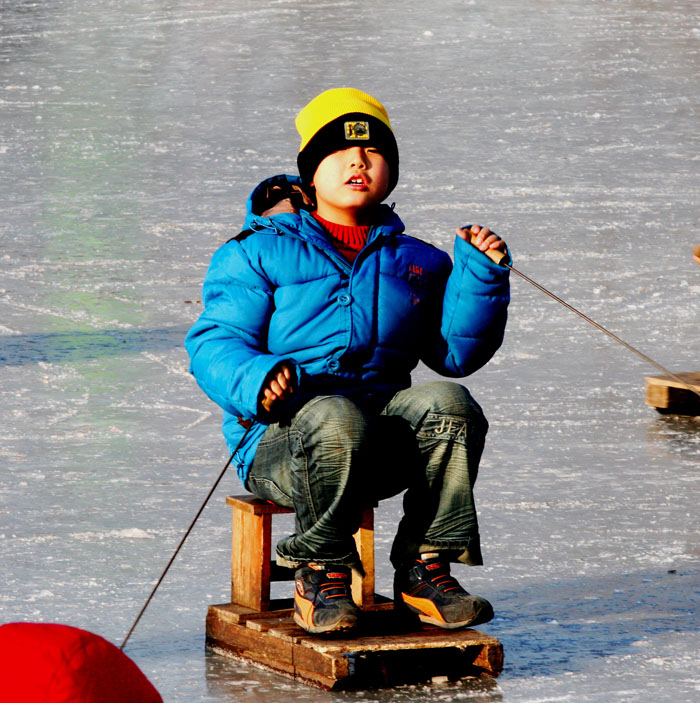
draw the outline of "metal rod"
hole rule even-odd
[[[634,353],[673,379],[687,389],[699,396],[700,392],[690,385],[676,374],[672,372],[613,333],[539,284],[535,281],[512,266],[502,260],[498,263],[507,268],[538,289],[567,308],[626,348]]]

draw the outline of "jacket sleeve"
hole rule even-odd
[[[461,377],[471,374],[489,361],[503,341],[509,300],[509,270],[492,262],[486,255],[460,238],[456,236],[453,268],[447,280],[442,301],[442,313],[439,333],[431,337],[431,346],[423,351],[422,359],[429,367],[442,375],[453,377]],[[512,263],[509,255],[506,263]]]
[[[229,413],[247,418],[265,419],[257,402],[266,377],[276,364],[287,359],[267,353],[267,331],[274,306],[272,285],[263,275],[254,269],[240,243],[233,239],[214,254],[203,285],[204,311],[186,337],[185,345],[190,357],[190,370],[202,390],[215,402]]]

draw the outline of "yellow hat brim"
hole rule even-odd
[[[303,108],[297,116],[295,122],[296,127],[301,137],[300,151],[302,151],[317,132],[330,122],[345,114],[354,113],[361,113],[370,115],[381,121],[393,132],[386,110],[382,104],[370,95],[360,90],[349,88],[339,88],[325,91],[316,97]]]

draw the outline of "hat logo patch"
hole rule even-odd
[[[349,121],[344,123],[345,135],[345,140],[370,140],[369,122],[365,121]]]

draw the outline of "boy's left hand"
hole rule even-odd
[[[457,228],[456,232],[459,237],[472,244],[478,249],[483,252],[492,249],[497,249],[502,251],[506,251],[506,244],[498,235],[494,233],[487,227],[482,227],[478,225],[472,225],[471,228]],[[472,236],[476,237],[472,242]]]
[[[296,384],[296,375],[293,366],[288,362],[279,362],[272,370],[266,378],[261,391],[259,401],[265,410],[270,412],[273,406],[278,400],[282,400],[287,398],[294,393],[294,388]]]

